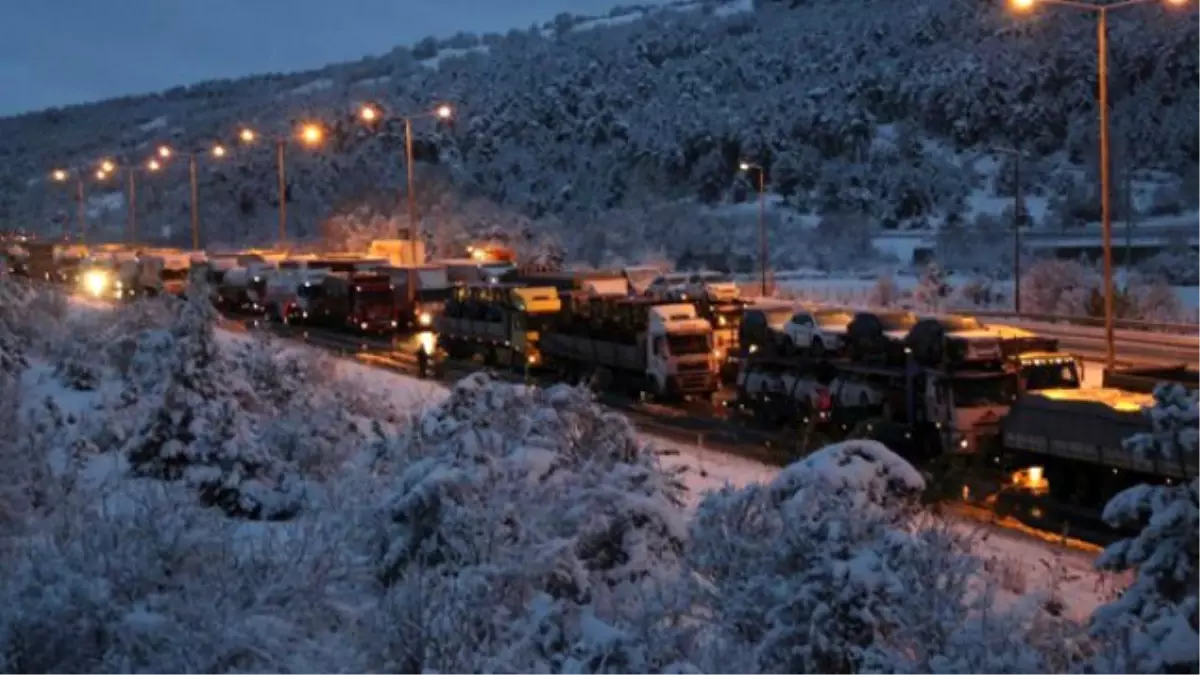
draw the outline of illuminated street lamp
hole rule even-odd
[[[103,160],[100,165],[99,173],[111,173],[115,170],[116,166],[111,160]]]
[[[1114,303],[1111,226],[1109,139],[1108,107],[1108,14],[1112,11],[1143,4],[1149,4],[1160,0],[1121,0],[1109,3],[1089,0],[1009,0],[1013,10],[1019,13],[1031,13],[1040,3],[1058,5],[1097,14],[1097,50],[1100,163],[1101,185],[1102,231],[1104,283],[1106,367],[1110,369],[1115,368]],[[1168,4],[1179,7],[1189,4],[1190,0],[1163,0]]]
[[[81,241],[86,240],[86,215],[84,193],[84,186],[83,173],[79,171],[72,171],[60,168],[52,171],[51,177],[54,182],[61,183],[67,183],[74,175],[76,186],[77,216]],[[64,234],[69,234],[69,227],[64,224]]]
[[[200,250],[200,232],[198,190],[198,156],[203,150],[192,149],[186,153],[188,158],[189,182],[191,202],[190,214],[193,250]],[[214,144],[208,152],[216,159],[223,159],[227,154],[227,150],[223,145]],[[165,159],[171,157],[175,154],[175,150],[166,145],[158,147],[158,155]],[[148,168],[152,171],[157,171],[162,165],[156,160],[152,159]]]
[[[276,152],[278,184],[279,214],[279,242],[281,247],[286,240],[287,224],[287,191],[285,150],[289,139],[285,137],[274,137]],[[325,139],[325,130],[319,123],[309,122],[299,126],[296,131],[296,136],[303,146],[312,148],[320,145]],[[245,144],[253,144],[259,137],[259,133],[248,127],[243,127],[239,132],[238,136],[240,141]]]
[[[324,139],[324,132],[321,126],[314,123],[305,123],[300,129],[299,138],[303,144],[310,147],[314,147],[320,144]]]
[[[152,172],[156,172],[160,170],[162,166],[158,160],[151,158],[147,163],[147,169]]]
[[[745,173],[756,172],[757,176],[758,199],[759,205],[758,214],[760,253],[761,293],[765,298],[768,294],[768,267],[767,234],[765,216],[765,170],[761,165],[742,160],[739,164],[739,170]]]
[[[412,259],[414,264],[421,262],[417,260],[417,242],[420,237],[416,206],[412,124],[414,119],[430,117],[442,120],[450,120],[454,115],[454,110],[451,105],[443,103],[428,111],[411,115],[392,115],[392,117],[402,119],[404,123],[405,149],[405,159],[407,179],[407,193],[409,232]],[[368,104],[360,107],[358,113],[359,119],[369,124],[373,124],[383,118],[383,113],[378,106]]]

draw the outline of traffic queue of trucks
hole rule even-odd
[[[850,435],[873,437],[914,458],[956,458],[1001,469],[1013,479],[1005,490],[1052,495],[1057,501],[1095,508],[1121,486],[1148,481],[1173,481],[1196,475],[1196,458],[1165,464],[1136,456],[1122,448],[1122,440],[1150,428],[1145,410],[1153,382],[1177,381],[1195,390],[1198,375],[1192,370],[1108,371],[1102,388],[1083,389],[1083,363],[1058,349],[1058,342],[1014,327],[987,325],[966,316],[919,316],[903,310],[867,311],[740,300],[722,276],[660,275],[646,285],[647,271],[528,272],[507,261],[488,258],[415,265],[396,259],[405,247],[379,247],[385,256],[243,253],[204,256],[165,250],[121,251],[25,243],[11,270],[34,278],[76,284],[88,295],[111,298],[179,291],[189,275],[207,278],[223,310],[259,313],[278,321],[367,333],[436,329],[440,351],[451,358],[479,357],[489,365],[549,372],[566,381],[581,381],[637,396],[710,399],[721,389],[722,375],[734,384],[732,398],[724,402],[730,414],[767,427],[800,429],[804,438],[832,441]],[[643,292],[630,292],[636,275]]]

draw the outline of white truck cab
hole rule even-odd
[[[662,395],[680,391],[714,391],[716,387],[718,364],[713,352],[713,328],[707,320],[700,318],[694,305],[681,303],[655,306],[650,309],[649,322],[646,338],[646,373]]]

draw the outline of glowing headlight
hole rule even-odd
[[[426,312],[421,312],[418,316],[418,322],[420,326],[427,327],[431,325],[432,321],[432,317],[430,313]]]
[[[718,316],[718,325],[721,326],[725,326],[727,322],[725,317],[723,316]]]
[[[83,278],[84,286],[87,291],[94,296],[100,296],[106,288],[109,282],[107,274],[99,270],[91,270],[86,273]]]

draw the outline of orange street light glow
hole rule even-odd
[[[365,105],[360,108],[359,115],[360,119],[366,122],[375,122],[379,117],[379,112],[374,106]]]
[[[319,144],[323,139],[323,131],[318,125],[309,123],[303,126],[301,130],[300,137],[303,143],[312,146]]]
[[[164,159],[170,158],[173,153],[170,147],[164,145],[158,147],[157,152],[160,157]]]
[[[217,145],[211,149],[212,155],[217,158],[223,158],[226,154],[226,150],[222,145]]]
[[[1024,12],[1032,10],[1036,4],[1036,0],[1011,0],[1011,4],[1014,9],[1018,11]]]
[[[112,161],[108,160],[104,160],[100,166],[100,173],[107,173],[111,172],[115,169],[115,165]]]
[[[52,179],[57,182],[63,182],[67,180],[70,174],[65,170],[61,169],[57,169],[52,172]]]
[[[157,160],[152,158],[147,163],[147,169],[152,172],[157,171],[161,168],[161,164]]]
[[[97,180],[105,180],[108,176],[107,172],[98,169],[95,175]]]
[[[244,143],[253,143],[256,139],[256,133],[252,129],[244,128],[240,131],[239,136],[240,140]]]
[[[453,113],[452,107],[446,104],[444,104],[437,107],[435,111],[435,115],[440,119],[448,119],[452,117]]]

